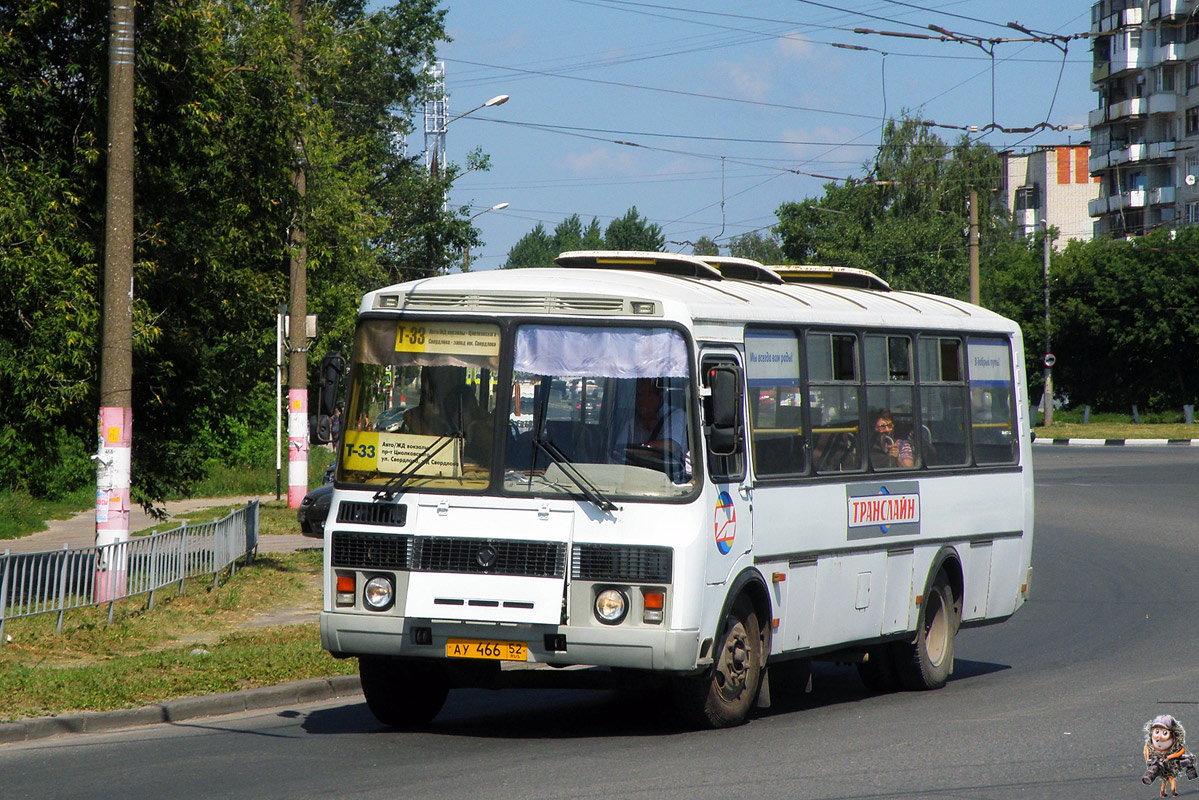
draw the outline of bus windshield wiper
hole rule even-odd
[[[571,461],[551,442],[536,436],[532,443],[546,454],[559,468],[566,477],[577,486],[584,498],[605,512],[610,512],[616,510],[617,506],[613,503],[577,469]]]
[[[451,442],[456,441],[459,437],[455,434],[447,434],[438,437],[401,467],[398,473],[388,480],[374,495],[373,500],[390,500],[395,493],[402,489],[409,479],[416,476],[421,468],[428,463]]]

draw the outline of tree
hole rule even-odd
[[[752,231],[745,234],[732,238],[729,243],[730,254],[736,257],[754,260],[766,265],[778,265],[786,263],[786,258],[776,236],[772,233],[764,233],[757,231]]]
[[[719,248],[715,241],[709,237],[703,236],[694,243],[692,247],[693,254],[697,256],[719,256]]]
[[[548,234],[542,224],[538,223],[532,231],[520,239],[510,250],[503,268],[507,269],[550,266],[558,253],[554,243],[554,239]]]
[[[361,291],[428,267],[412,242],[431,234],[451,254],[474,231],[461,215],[442,212],[444,191],[396,147],[424,93],[424,67],[444,33],[444,15],[433,0],[408,0],[367,15],[364,0],[308,3],[300,52],[304,78],[298,86],[292,71],[293,42],[286,1],[206,0],[179,4],[150,0],[139,5],[137,53],[135,219],[134,494],[142,499],[159,497],[196,477],[205,459],[244,449],[246,435],[273,447],[269,405],[273,375],[274,314],[287,293],[288,230],[301,208],[290,177],[299,158],[309,173],[304,215],[309,252],[309,311],[320,316],[322,334],[311,350],[314,371],[326,347],[346,347]],[[94,446],[99,272],[103,239],[103,106],[107,21],[101,4],[70,0],[54,4],[26,0],[0,8],[0,209],[0,277],[13,311],[0,318],[0,388],[9,400],[0,413],[0,459],[9,485],[49,495],[88,482],[86,455]],[[76,452],[71,479],[45,476],[64,451]],[[245,424],[255,412],[266,414],[261,425]]]
[[[954,146],[947,145],[916,118],[905,117],[887,123],[876,160],[863,166],[870,173],[866,182],[826,183],[824,197],[780,206],[778,231],[785,255],[796,263],[815,263],[856,267],[872,270],[898,288],[929,291],[952,296],[965,296],[968,285],[966,236],[969,192],[977,190],[981,236],[1010,236],[1007,217],[993,197],[1001,163],[992,148],[963,136]]]
[[[639,216],[635,206],[629,209],[623,216],[612,221],[604,232],[604,245],[607,250],[643,251],[662,251],[665,241],[661,227]]]
[[[547,233],[543,225],[539,223],[530,233],[520,239],[509,252],[504,268],[514,268],[551,266],[554,260],[560,253],[575,250],[595,250],[604,249],[603,237],[598,221],[594,218],[585,228],[579,216],[575,214],[565,219],[556,226],[552,237]]]
[[[1195,255],[1199,250],[1199,229],[1185,226],[1173,238],[1170,231],[1158,231],[1131,241],[1100,238],[1087,243],[1071,242],[1051,270],[1052,347],[1058,361],[1054,368],[1055,387],[1075,405],[1088,404],[1107,410],[1127,410],[1135,402],[1143,409],[1180,411],[1183,404],[1193,404],[1199,394],[1199,373],[1193,364],[1199,348],[1199,275],[1195,269]]]

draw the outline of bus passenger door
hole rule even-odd
[[[752,489],[747,477],[746,436],[744,401],[744,375],[739,354],[734,351],[707,351],[702,358],[703,406],[706,467],[715,489],[712,507],[712,525],[706,571],[706,583],[719,584],[726,582],[740,558],[751,551],[752,543]]]

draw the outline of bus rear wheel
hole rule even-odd
[[[449,685],[443,671],[433,664],[372,656],[360,656],[359,670],[363,692],[371,713],[383,724],[399,728],[410,728],[426,725],[440,712],[448,695]]]
[[[902,686],[910,690],[929,690],[943,687],[952,671],[954,656],[954,638],[959,625],[958,612],[952,587],[944,574],[939,572],[921,606],[915,642],[894,645],[895,664]]]
[[[711,667],[700,675],[677,679],[674,687],[677,705],[684,716],[701,727],[720,728],[735,726],[744,722],[756,700],[761,683],[763,647],[760,625],[756,614],[748,602],[742,598],[725,618]]]

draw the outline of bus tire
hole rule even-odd
[[[369,709],[379,722],[391,727],[404,728],[420,727],[429,723],[441,710],[448,695],[449,685],[443,671],[433,664],[401,661],[384,657],[361,656],[358,661],[362,688]]]
[[[901,685],[908,690],[929,690],[943,687],[952,671],[954,655],[954,637],[959,625],[953,591],[944,572],[938,573],[923,601],[919,613],[915,642],[894,644],[895,661]]]
[[[702,674],[677,679],[674,688],[676,702],[683,716],[698,726],[708,728],[726,728],[743,723],[754,705],[761,685],[763,658],[762,636],[757,616],[748,600],[742,596],[734,605],[724,619],[713,656],[713,665]]]
[[[859,677],[864,686],[873,693],[886,693],[893,692],[901,688],[901,683],[895,660],[898,655],[892,645],[883,644],[869,649],[865,660],[857,662],[856,666]]]

